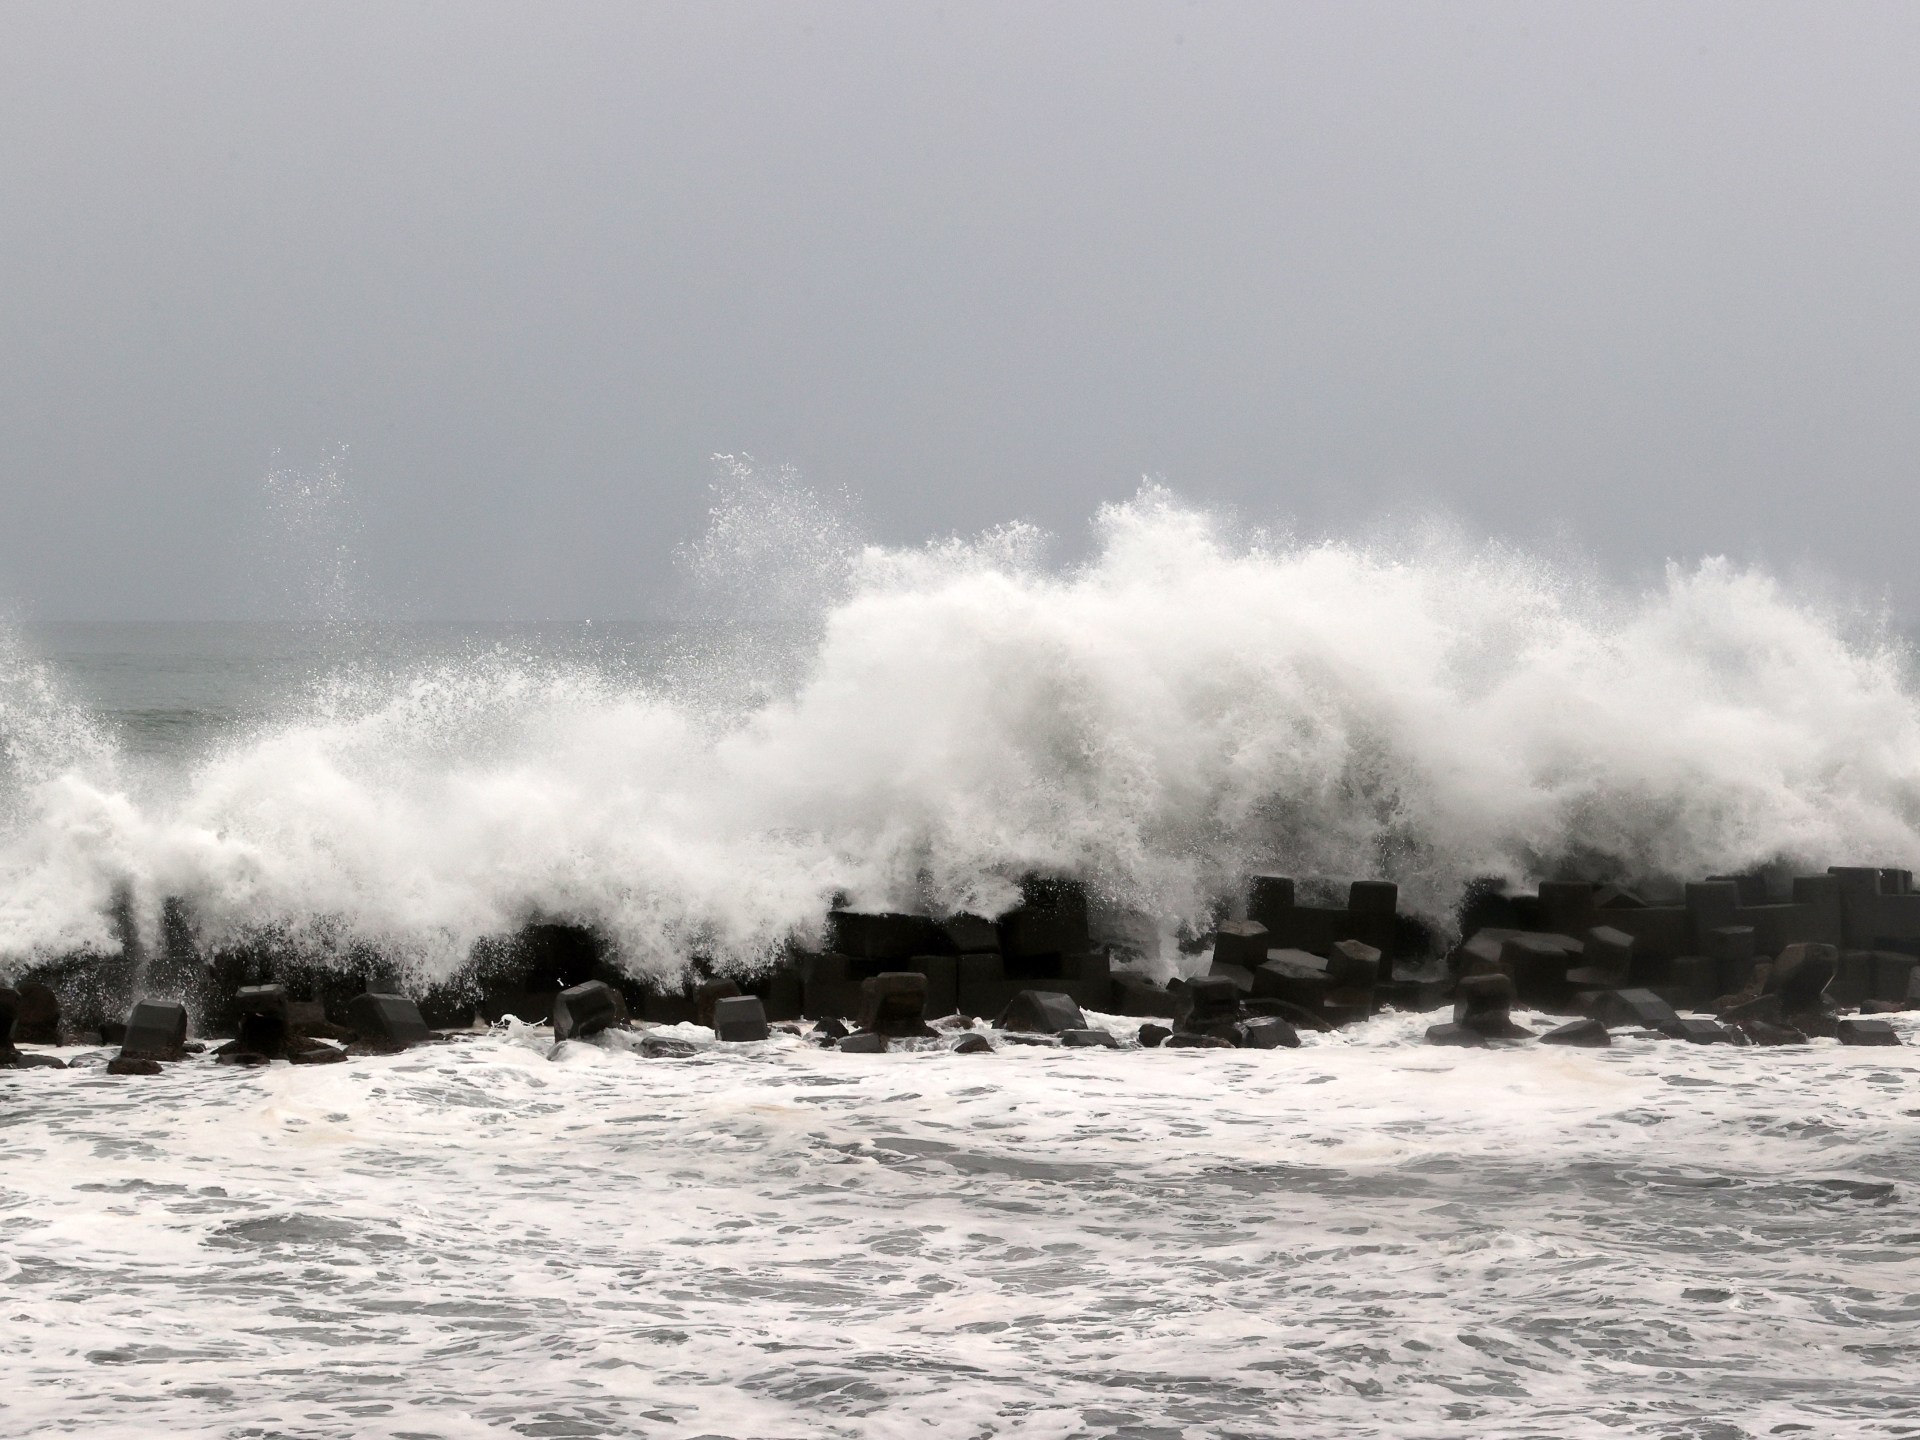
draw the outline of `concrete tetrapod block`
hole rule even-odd
[[[1486,1036],[1479,1031],[1458,1023],[1444,1023],[1430,1026],[1425,1033],[1426,1044],[1472,1048],[1486,1047],[1489,1042]]]
[[[763,1003],[758,996],[736,996],[719,999],[715,1004],[712,1027],[718,1040],[731,1043],[762,1041],[769,1038],[770,1030]]]
[[[890,1037],[924,1037],[933,1033],[926,1023],[925,1013],[928,990],[928,978],[920,972],[885,972],[862,981],[861,1028]]]
[[[431,1033],[414,1002],[404,996],[379,992],[364,992],[349,1001],[346,1012],[349,1026],[363,1043],[375,1047],[397,1050],[431,1039]]]
[[[561,990],[554,999],[550,1015],[556,1041],[584,1038],[608,1029],[625,1019],[625,1005],[618,992],[605,982],[594,980]]]
[[[1215,965],[1232,964],[1249,972],[1265,962],[1270,941],[1267,927],[1255,921],[1223,921],[1215,930],[1212,955]]]
[[[1253,993],[1256,997],[1277,999],[1312,1010],[1317,1010],[1331,986],[1328,960],[1299,950],[1280,950],[1271,953],[1268,959],[1255,970],[1253,978]]]
[[[7,1048],[13,1044],[21,998],[17,990],[10,987],[0,987],[0,1048]]]
[[[1702,1017],[1682,1017],[1661,1028],[1661,1032],[1672,1038],[1696,1044],[1736,1043],[1735,1035],[1716,1021]]]
[[[1335,989],[1356,989],[1371,990],[1381,977],[1382,952],[1375,947],[1356,940],[1342,940],[1331,946],[1327,966],[1329,985]]]
[[[179,1060],[184,1058],[188,1024],[187,1008],[178,1002],[146,1000],[135,1005],[130,1013],[121,1052],[124,1058],[154,1060]]]
[[[1817,943],[1800,943],[1786,946],[1774,961],[1766,983],[1766,992],[1779,994],[1789,1012],[1816,1008],[1838,970],[1839,952],[1837,946]]]
[[[1594,1017],[1610,1027],[1634,1027],[1658,1030],[1677,1021],[1679,1017],[1673,1007],[1651,991],[1643,988],[1631,988],[1621,990],[1598,992],[1591,999]]]
[[[18,987],[17,1009],[12,1038],[15,1043],[49,1045],[61,1044],[61,1013],[57,995],[51,988],[41,982],[27,981]],[[0,1033],[0,1042],[5,1044],[5,1035]],[[5,1029],[4,1023],[0,1021],[0,1032]]]
[[[1205,1027],[1235,1021],[1239,1014],[1241,993],[1232,980],[1224,977],[1206,976],[1189,981],[1181,998],[1181,1008],[1175,1013],[1179,1030],[1198,1031]]]
[[[1026,990],[1018,993],[1009,1003],[996,1022],[996,1027],[1004,1030],[1056,1035],[1065,1030],[1088,1029],[1081,1009],[1069,996],[1053,992]]]
[[[849,1035],[838,1041],[834,1048],[841,1053],[856,1054],[873,1054],[884,1053],[888,1047],[886,1038],[871,1032],[861,1031]]]
[[[1838,1021],[1838,1040],[1842,1045],[1855,1046],[1899,1046],[1903,1043],[1893,1025],[1889,1021],[1867,1018],[1845,1018]]]

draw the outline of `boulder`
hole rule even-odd
[[[641,1037],[636,1048],[644,1058],[669,1059],[689,1058],[700,1053],[700,1047],[692,1042],[672,1037],[647,1034]]]
[[[1238,1043],[1240,1048],[1257,1049],[1298,1048],[1302,1042],[1295,1028],[1284,1019],[1277,1016],[1260,1016],[1243,1021],[1238,1028]]]
[[[1174,1032],[1162,1025],[1150,1023],[1141,1025],[1137,1037],[1138,1043],[1144,1048],[1157,1048],[1167,1041]]]
[[[718,1040],[729,1043],[761,1041],[769,1039],[770,1029],[763,1003],[758,996],[734,996],[719,999],[714,1006],[712,1027]]]
[[[1594,1048],[1603,1048],[1611,1045],[1610,1033],[1599,1020],[1589,1017],[1565,1023],[1538,1036],[1539,1043],[1546,1044]]]
[[[121,1053],[122,1057],[163,1061],[176,1061],[184,1058],[188,1023],[186,1007],[178,1002],[143,1000],[134,1006],[127,1021]]]
[[[1780,997],[1774,994],[1764,995],[1723,997],[1714,1007],[1717,1017],[1724,1022],[1739,1023],[1754,1021],[1777,1025],[1782,1023],[1784,1013]]]
[[[1703,1017],[1677,1017],[1674,1021],[1661,1027],[1661,1033],[1675,1039],[1697,1044],[1737,1043],[1735,1035],[1714,1020]]]
[[[592,980],[563,989],[555,996],[551,1011],[551,1021],[556,1041],[585,1038],[622,1023],[626,1018],[626,1007],[619,993],[604,981]]]
[[[815,1036],[837,1041],[852,1033],[851,1028],[840,1018],[828,1016],[814,1023],[813,1032]]]
[[[364,992],[349,1001],[346,1012],[349,1025],[361,1043],[371,1048],[397,1051],[430,1039],[431,1033],[414,1002],[404,996],[381,992]]]
[[[952,1053],[959,1054],[994,1053],[994,1048],[986,1035],[971,1031],[957,1036],[949,1047]]]
[[[1741,1020],[1733,1023],[1750,1044],[1757,1046],[1799,1045],[1808,1043],[1807,1035],[1795,1028],[1762,1020]]]
[[[886,972],[862,981],[861,1028],[890,1037],[923,1037],[933,1034],[925,1019],[928,984],[927,976],[918,972]]]
[[[290,1049],[287,1057],[293,1065],[318,1065],[344,1062],[348,1057],[348,1052],[343,1048],[321,1041],[311,1041],[301,1048]]]
[[[884,1053],[889,1046],[885,1037],[866,1031],[860,1031],[848,1035],[836,1043],[835,1049],[842,1053],[855,1054],[873,1054]]]
[[[1443,1023],[1428,1027],[1425,1036],[1427,1044],[1473,1048],[1486,1046],[1489,1042],[1487,1036],[1478,1030],[1459,1023]]]
[[[158,1061],[146,1058],[121,1055],[110,1060],[105,1068],[109,1075],[159,1075],[163,1068]]]
[[[997,1029],[1053,1035],[1062,1031],[1087,1028],[1085,1018],[1078,1005],[1071,997],[1056,992],[1025,990],[1016,994],[996,1021]],[[1197,985],[1213,983],[1205,980],[1193,982]],[[1216,982],[1225,985],[1231,990],[1231,982]]]
[[[1869,1018],[1842,1018],[1837,1023],[1837,1038],[1842,1045],[1853,1046],[1899,1046],[1904,1044],[1892,1023],[1885,1020]]]
[[[1235,1048],[1232,1041],[1219,1035],[1205,1034],[1188,1031],[1175,1031],[1163,1041],[1162,1048]]]
[[[1070,1048],[1119,1048],[1119,1042],[1113,1035],[1102,1029],[1090,1028],[1069,1029],[1058,1032],[1058,1038],[1062,1046]]]

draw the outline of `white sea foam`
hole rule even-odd
[[[625,678],[492,654],[319,685],[280,719],[158,784],[141,784],[31,680],[0,691],[9,743],[7,830],[0,844],[0,953],[8,964],[104,935],[106,899],[125,885],[150,926],[165,895],[187,896],[212,937],[253,923],[327,920],[443,973],[477,938],[542,914],[600,926],[629,967],[674,970],[694,950],[743,966],[816,929],[836,889],[862,905],[999,911],[1025,869],[1082,876],[1116,928],[1132,917],[1197,921],[1248,872],[1398,879],[1406,907],[1442,919],[1472,876],[1532,877],[1570,865],[1613,877],[1696,876],[1766,862],[1920,864],[1920,707],[1893,643],[1859,639],[1763,574],[1716,560],[1676,567],[1644,594],[1613,591],[1521,554],[1438,541],[1375,548],[1247,535],[1151,489],[1100,514],[1089,559],[1050,569],[1028,529],[911,549],[861,546],[807,505],[764,505],[777,533],[753,533],[750,506],[730,509],[696,558],[732,601],[770,596],[796,645],[718,653],[706,670]]]
[[[1433,1016],[1385,1016],[1287,1052],[1006,1049],[994,1056],[822,1053],[788,1037],[666,1061],[547,1037],[524,1026],[388,1059],[235,1073],[196,1059],[151,1079],[41,1070],[1,1076],[9,1112],[0,1134],[1,1434],[118,1437],[859,1436],[1647,1437],[1911,1435],[1920,1243],[1918,1049],[1741,1049],[1622,1038],[1610,1052],[1440,1050],[1412,1043]]]

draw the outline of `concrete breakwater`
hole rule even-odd
[[[466,972],[416,989],[369,949],[321,958],[273,939],[201,952],[186,904],[169,903],[159,946],[149,951],[130,932],[119,954],[73,956],[34,967],[0,995],[0,1065],[36,1064],[35,1046],[80,1042],[121,1046],[116,1069],[146,1073],[213,1038],[227,1063],[325,1063],[507,1018],[553,1025],[556,1041],[617,1029],[701,1025],[721,1043],[763,1040],[775,1025],[846,1051],[952,1044],[980,1050],[1001,1043],[1123,1044],[1114,1028],[1089,1023],[1088,1014],[1144,1019],[1124,1044],[1270,1048],[1296,1044],[1300,1029],[1333,1030],[1389,1009],[1424,1013],[1452,1002],[1453,1018],[1428,1029],[1431,1044],[1482,1046],[1535,1037],[1510,1017],[1516,1007],[1570,1018],[1539,1040],[1593,1046],[1622,1026],[1696,1043],[1783,1044],[1824,1037],[1867,1046],[1901,1043],[1879,1014],[1920,1005],[1920,897],[1907,870],[1841,867],[1778,882],[1759,875],[1708,878],[1656,903],[1624,887],[1560,880],[1523,894],[1484,884],[1462,898],[1456,944],[1398,910],[1396,886],[1380,880],[1352,881],[1341,904],[1302,902],[1291,879],[1258,875],[1210,934],[1185,938],[1177,973],[1162,979],[1095,940],[1087,893],[1071,879],[1027,877],[1019,906],[996,918],[831,910],[823,949],[792,947],[782,961],[751,977],[715,976],[697,961],[671,986],[623,973],[590,929],[546,923],[479,946]]]

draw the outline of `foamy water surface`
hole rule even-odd
[[[839,1056],[788,1037],[666,1061],[514,1027],[393,1058],[239,1073],[192,1061],[157,1079],[112,1079],[95,1070],[0,1074],[0,1434],[119,1436],[1313,1436],[1873,1436],[1920,1434],[1920,1051],[1843,1049],[1744,1050],[1625,1038],[1610,1051],[1459,1052],[1413,1044],[1430,1017],[1388,1016],[1290,1052],[1004,1050],[993,1056]]]

